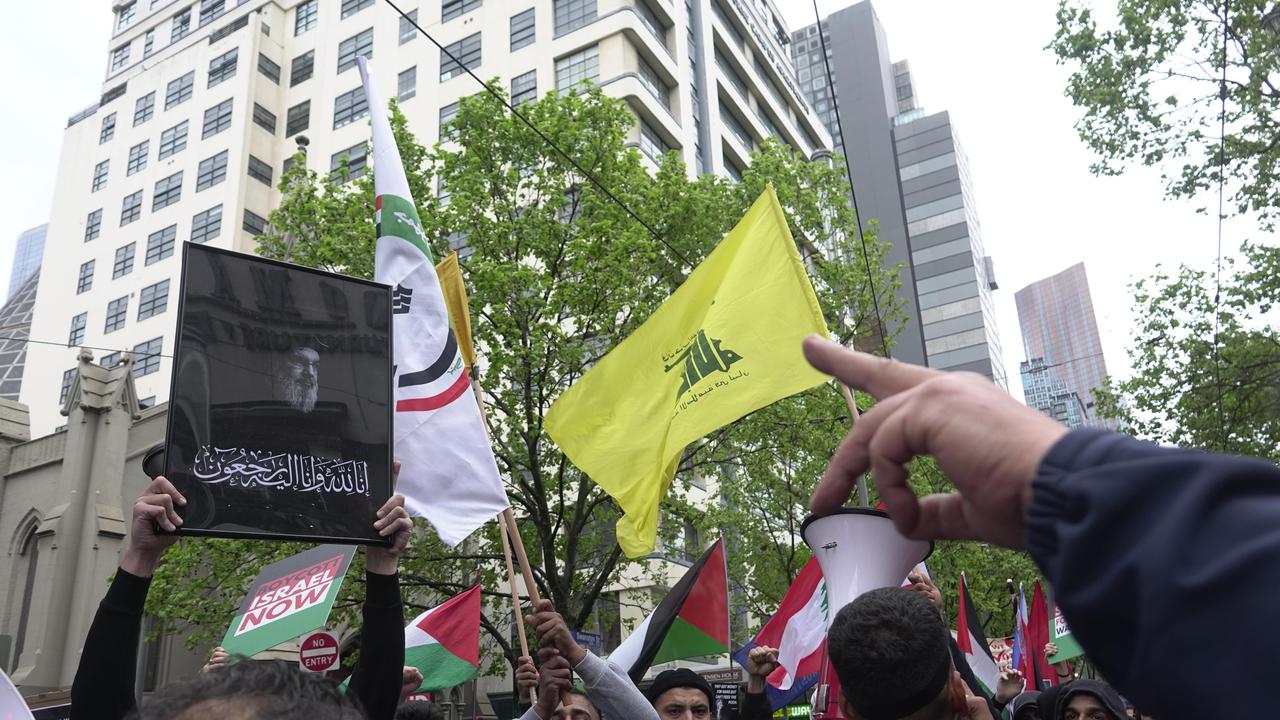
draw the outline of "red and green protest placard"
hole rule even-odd
[[[221,644],[229,654],[251,656],[325,625],[355,551],[354,546],[322,545],[272,564],[263,569],[244,598]]]

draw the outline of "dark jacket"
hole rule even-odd
[[[1280,664],[1280,629],[1274,622],[1280,597],[1280,470],[1270,462],[1153,446],[1120,434],[1083,430],[1070,433],[1054,445],[1039,467],[1026,517],[1027,549],[1054,586],[1056,599],[1075,635],[1103,676],[1146,713],[1161,719],[1255,716],[1275,711],[1271,676]]]
[[[135,667],[144,607],[150,581],[118,568],[114,579],[99,607],[86,639],[71,690],[70,717],[74,720],[121,720],[135,708]],[[353,672],[349,691],[360,702],[370,720],[391,720],[399,700],[404,654],[403,614],[397,575],[379,575],[368,573],[361,639],[361,648],[378,648],[378,652],[362,652]]]

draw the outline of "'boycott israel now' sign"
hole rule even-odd
[[[250,656],[311,631],[325,626],[331,609],[338,595],[341,584],[355,551],[353,546],[323,545],[269,565],[261,571],[243,600],[221,644],[229,654]]]

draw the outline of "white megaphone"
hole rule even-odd
[[[932,542],[907,539],[897,531],[887,513],[877,510],[861,508],[841,508],[834,513],[822,516],[810,515],[803,522],[800,533],[821,567],[825,581],[828,603],[828,628],[839,610],[865,592],[878,588],[901,586],[911,570],[932,552]],[[834,696],[828,698],[825,678],[820,683],[813,705],[816,717],[834,718],[839,716]],[[824,657],[823,672],[825,677],[826,663]]]

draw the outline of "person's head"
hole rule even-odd
[[[292,407],[305,413],[311,412],[316,404],[318,392],[318,375],[320,356],[317,350],[309,346],[300,345],[293,348],[285,357],[281,370],[277,375],[277,384],[283,400],[289,403]]]
[[[656,676],[646,695],[656,710],[660,720],[708,720],[715,716],[715,704],[713,690],[707,681],[692,671],[684,668],[665,671]]]
[[[417,700],[403,703],[398,706],[394,716],[394,720],[445,720],[442,712],[433,702]]]
[[[963,710],[966,695],[962,681],[953,668],[948,643],[948,631],[938,611],[919,593],[899,587],[873,590],[860,596],[839,611],[828,633],[828,654],[841,685],[840,705],[843,715],[861,720],[880,720],[949,718],[958,710]]]
[[[1058,701],[1058,720],[1120,720],[1127,717],[1124,706],[1124,701],[1116,691],[1104,682],[1091,679],[1080,679],[1066,686]]]
[[[1008,705],[1012,720],[1042,720],[1042,714],[1040,710],[1040,701],[1041,691],[1027,691],[1016,696]]]
[[[261,661],[244,660],[214,672],[200,673],[183,681],[166,685],[145,700],[138,710],[137,720],[200,720],[204,718],[217,718],[223,720],[359,720],[365,716],[354,699],[341,692],[321,675],[302,672],[293,664],[280,661]]]
[[[585,693],[575,688],[562,693],[560,704],[552,714],[550,720],[602,720],[600,713]]]

